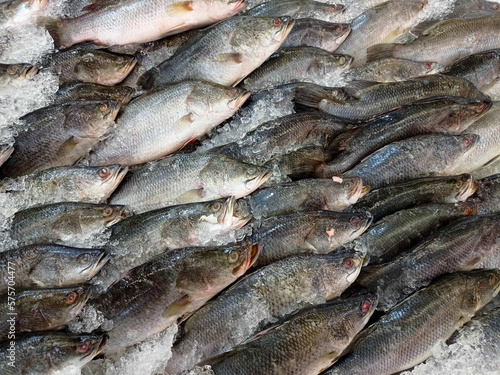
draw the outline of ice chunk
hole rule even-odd
[[[204,366],[203,368],[201,367],[196,366],[196,367],[189,371],[185,371],[180,374],[184,375],[215,375],[210,366]]]
[[[105,320],[103,313],[97,310],[92,306],[85,306],[79,315],[68,324],[68,327],[71,332],[78,333],[91,332],[96,329],[103,324]]]

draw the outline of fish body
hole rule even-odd
[[[86,83],[78,82],[76,83],[70,83],[61,85],[59,89],[56,93],[56,96],[53,104],[63,104],[64,102],[76,100],[120,100],[124,106],[129,103],[135,90],[126,86],[108,86],[91,83]]]
[[[341,4],[331,4],[317,1],[307,0],[272,0],[256,6],[245,12],[245,15],[257,17],[276,17],[289,16],[295,19],[311,18],[329,22],[337,22],[343,19],[343,14],[345,10],[345,6]]]

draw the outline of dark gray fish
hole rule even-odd
[[[341,4],[332,4],[310,0],[271,0],[254,7],[244,13],[245,15],[259,17],[276,17],[289,16],[296,19],[307,18],[311,18],[331,22],[336,22],[343,19],[343,14],[345,10],[345,6]]]
[[[128,104],[135,92],[135,89],[125,86],[108,86],[91,83],[86,83],[81,82],[77,83],[62,84],[56,93],[55,99],[53,104],[62,104],[69,101],[78,100],[121,100],[122,106]]]

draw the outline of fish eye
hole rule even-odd
[[[89,345],[88,341],[86,341],[78,345],[78,349],[77,347],[78,352],[82,353],[86,353],[90,347],[90,343]]]
[[[239,259],[239,255],[237,251],[233,250],[228,255],[229,264],[230,263],[234,263]]]
[[[277,18],[272,21],[273,22],[273,26],[277,26],[276,27],[281,25],[283,21],[282,20],[281,18]]]
[[[237,90],[235,89],[231,89],[226,91],[226,95],[230,97],[233,97],[237,95]]]
[[[352,183],[350,182],[345,182],[344,186],[345,186],[346,189],[351,189],[352,185]]]
[[[77,258],[79,262],[85,264],[89,262],[91,258],[90,254],[86,253],[79,255],[79,257]]]
[[[464,213],[464,214],[468,216],[469,215],[473,212],[472,207],[469,206],[465,208]]]
[[[352,258],[348,258],[344,260],[344,267],[348,269],[353,268],[355,264],[354,260]]]
[[[425,2],[421,2],[420,4],[420,8],[424,8],[425,4]]]
[[[108,206],[108,207],[105,208],[103,212],[104,215],[106,216],[110,216],[113,212],[113,208]]]
[[[342,55],[339,59],[339,63],[342,65],[344,65],[346,62],[346,58],[343,56]]]
[[[428,62],[424,64],[425,69],[431,69],[432,65],[432,64]]]
[[[105,103],[103,103],[99,105],[99,110],[102,112],[106,111],[109,108],[107,104]]]
[[[338,25],[336,26],[335,26],[334,30],[337,32],[341,32],[342,30],[342,26]]]
[[[249,175],[253,175],[257,172],[256,168],[252,167],[251,167],[247,169],[247,174]]]
[[[483,112],[485,107],[484,103],[480,103],[482,104],[478,104],[476,107],[476,112],[479,113]]]
[[[7,69],[7,71],[9,74],[13,74],[17,73],[18,69],[17,66],[13,65],[10,65]]]
[[[110,172],[109,168],[105,168],[107,167],[100,169],[99,171],[99,175],[101,178],[105,178],[109,176]]]
[[[122,63],[124,60],[125,59],[121,56],[119,56],[116,58],[116,62],[118,63]]]
[[[362,302],[361,306],[361,310],[363,313],[367,313],[370,309],[372,305],[372,303],[368,300],[366,300]]]
[[[472,144],[472,139],[469,137],[465,137],[463,142],[465,147],[470,147]]]
[[[216,212],[220,210],[222,206],[223,205],[219,202],[214,202],[216,203],[213,203],[211,207],[212,211]]]
[[[89,53],[85,55],[84,55],[82,59],[84,62],[88,63],[93,61],[94,59],[94,55],[90,53]]]
[[[350,219],[350,223],[354,226],[358,226],[359,225],[361,221],[359,217],[355,216]]]
[[[68,304],[74,304],[72,303],[76,302],[77,298],[77,294],[76,292],[72,292],[68,294],[66,298]]]

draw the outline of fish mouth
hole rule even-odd
[[[104,180],[104,183],[110,183],[111,185],[111,189],[114,190],[120,183],[123,179],[127,173],[129,169],[128,165],[123,167],[120,165],[114,165],[116,166],[111,166],[109,167],[114,169],[113,173]]]
[[[459,192],[455,195],[456,200],[460,202],[465,201],[465,200],[476,192],[478,188],[478,182],[474,181],[472,176],[468,174],[468,178],[465,184],[460,188]]]
[[[123,66],[122,71],[125,76],[129,74],[135,66],[136,65],[138,61],[136,57],[133,57]]]
[[[132,98],[136,91],[134,88],[130,88],[130,90],[127,90],[127,91],[125,95],[121,100],[122,106],[124,106],[128,104],[132,99]]]
[[[246,9],[249,4],[245,1],[247,0],[242,0],[234,3],[234,4],[230,9],[231,12],[237,13],[245,9]]]
[[[245,91],[236,98],[231,100],[228,104],[228,106],[231,110],[235,110],[239,108],[248,100],[251,95],[251,93],[247,91]]]
[[[258,176],[250,180],[246,180],[245,186],[248,190],[253,191],[255,190],[263,184],[272,176],[272,172],[268,170],[265,171]]]
[[[110,260],[111,256],[111,254],[107,252],[103,252],[100,256],[98,260],[93,267],[96,274],[100,269],[102,269],[106,263]]]
[[[354,57],[346,55],[345,55],[347,60],[344,68],[344,71],[349,70],[354,61]]]
[[[217,218],[217,222],[225,227],[230,227],[232,226],[235,207],[235,198],[234,196],[230,196],[224,203],[224,207],[221,213]]]
[[[233,272],[234,275],[242,274],[244,273],[255,263],[262,251],[262,246],[258,244],[251,244],[250,246],[250,250],[248,251],[247,252],[245,261],[239,266],[234,269]]]
[[[366,195],[369,191],[369,185],[367,189],[363,184],[362,179],[358,177],[354,178],[354,187],[348,195],[347,197],[348,201],[350,204],[354,204],[362,197]]]
[[[2,150],[0,152],[0,165],[2,165],[12,154],[14,150],[14,148],[13,146],[9,146]]]
[[[31,79],[32,78],[39,72],[39,68],[35,66],[31,65],[26,65],[23,67],[22,74],[23,78],[27,79]]]
[[[105,345],[109,339],[109,335],[108,334],[104,334],[95,352],[95,355],[99,354],[102,350]]]
[[[107,116],[109,118],[114,121],[116,118],[120,110],[122,105],[122,101],[118,100],[111,100],[109,104],[110,104],[110,108],[111,107]]]
[[[283,25],[280,30],[276,32],[274,39],[280,42],[285,40],[288,36],[292,29],[295,23],[295,20],[287,16],[283,17],[279,17],[283,20]]]

